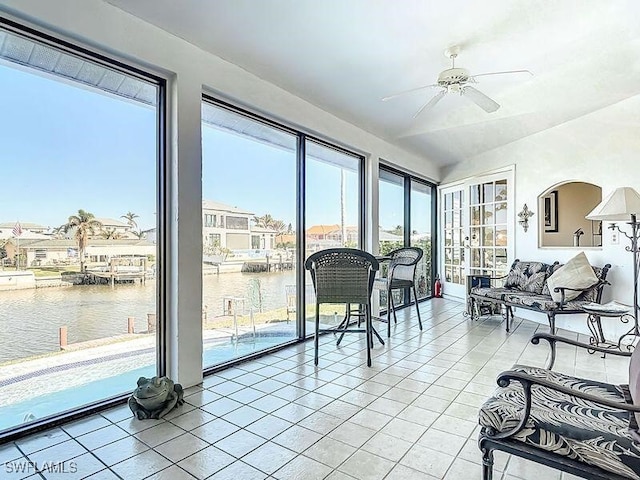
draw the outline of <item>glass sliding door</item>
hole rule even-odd
[[[360,192],[362,165],[363,158],[308,139],[305,143],[305,259],[311,254],[320,250],[340,247],[361,248],[361,215]],[[321,321],[325,329],[340,322],[344,316],[345,307],[340,305],[323,305],[321,311]],[[310,276],[307,272],[305,283],[305,299],[307,307],[307,319],[306,334],[314,334],[314,308],[313,287]]]
[[[131,391],[139,376],[153,376],[157,373],[156,350],[156,328],[162,317],[162,305],[157,304],[156,274],[159,268],[156,227],[158,210],[159,138],[161,82],[65,45],[64,51],[54,43],[0,28],[0,84],[2,111],[0,118],[0,161],[3,179],[0,201],[0,407],[0,432]]]
[[[464,227],[464,186],[455,186],[442,189],[440,193],[441,203],[441,216],[443,251],[441,259],[441,280],[443,284],[443,290],[447,295],[461,298],[465,296],[466,290],[466,274],[465,241],[466,231]]]
[[[297,204],[297,135],[250,117],[206,101],[202,105],[203,171],[202,175],[203,269],[203,301],[202,308],[204,335],[204,366],[209,367],[298,338],[296,318],[297,294],[296,261],[297,257],[296,226]]]
[[[430,297],[432,293],[432,265],[433,251],[432,236],[434,219],[432,214],[433,208],[433,192],[434,186],[409,174],[381,166],[379,173],[379,253],[384,255],[396,249],[408,246],[417,247],[423,249],[423,257],[416,269],[416,287],[419,299]],[[410,300],[409,291],[393,290],[395,306],[406,306]],[[385,292],[380,292],[380,305],[382,309],[386,309],[387,300]],[[386,274],[384,263],[382,274]]]
[[[412,179],[410,194],[410,246],[421,248],[423,252],[423,256],[416,269],[415,281],[418,298],[421,299],[429,297],[432,291],[432,225],[433,221],[432,210],[433,206],[432,201],[432,186]]]

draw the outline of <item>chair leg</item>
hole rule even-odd
[[[483,464],[482,477],[483,480],[492,480],[493,474],[493,466],[494,462],[493,455],[493,451],[485,447],[482,450],[482,455],[483,453],[482,460]]]
[[[316,302],[315,325],[314,351],[314,363],[317,367],[318,364],[319,350],[319,316],[320,308],[318,303]]]
[[[371,360],[372,336],[372,329],[371,308],[370,301],[365,307],[365,326],[366,332],[367,354],[367,364],[370,368],[372,364]]]
[[[372,326],[372,330],[374,335],[378,338],[379,342],[383,345],[385,345],[385,343],[382,338],[377,331],[373,325]]]
[[[387,288],[387,334],[388,338],[390,338],[391,330],[391,307],[392,303],[391,294],[391,290]]]
[[[390,290],[389,296],[391,300],[391,305],[394,319],[394,323],[397,324],[397,318],[395,310],[395,306],[391,292],[393,292]]]
[[[417,292],[414,284],[413,287],[412,286],[414,297],[416,310],[418,318],[419,326],[420,330],[422,330],[423,329],[421,320],[418,302]]]
[[[548,316],[550,328],[550,332],[553,336],[554,335],[556,334],[555,319],[555,313],[551,312],[547,314],[549,315]]]
[[[341,333],[337,341],[336,346],[339,346],[345,334],[349,324],[351,310],[350,309],[350,304],[346,304],[346,311],[345,318],[340,324],[337,328],[342,328],[344,329]],[[358,327],[360,323],[360,319],[358,319]]]

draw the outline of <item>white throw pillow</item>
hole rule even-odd
[[[559,287],[564,287],[576,289],[585,289],[590,287],[597,283],[598,279],[593,270],[584,252],[581,252],[555,271],[547,280],[547,285],[553,300],[557,302],[561,301],[561,292],[554,292],[554,288]],[[573,300],[583,292],[570,290],[565,290],[565,301]]]

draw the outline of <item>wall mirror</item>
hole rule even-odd
[[[602,246],[602,226],[600,221],[591,221],[584,218],[602,199],[602,188],[596,185],[583,182],[568,182],[549,189],[542,193],[538,198],[538,216],[540,247],[597,247]]]

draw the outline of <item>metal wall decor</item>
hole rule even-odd
[[[529,218],[533,216],[534,216],[534,212],[530,211],[527,206],[528,205],[524,204],[522,211],[518,213],[518,217],[521,219],[517,222],[523,227],[525,232],[529,231],[528,230],[529,224]]]

